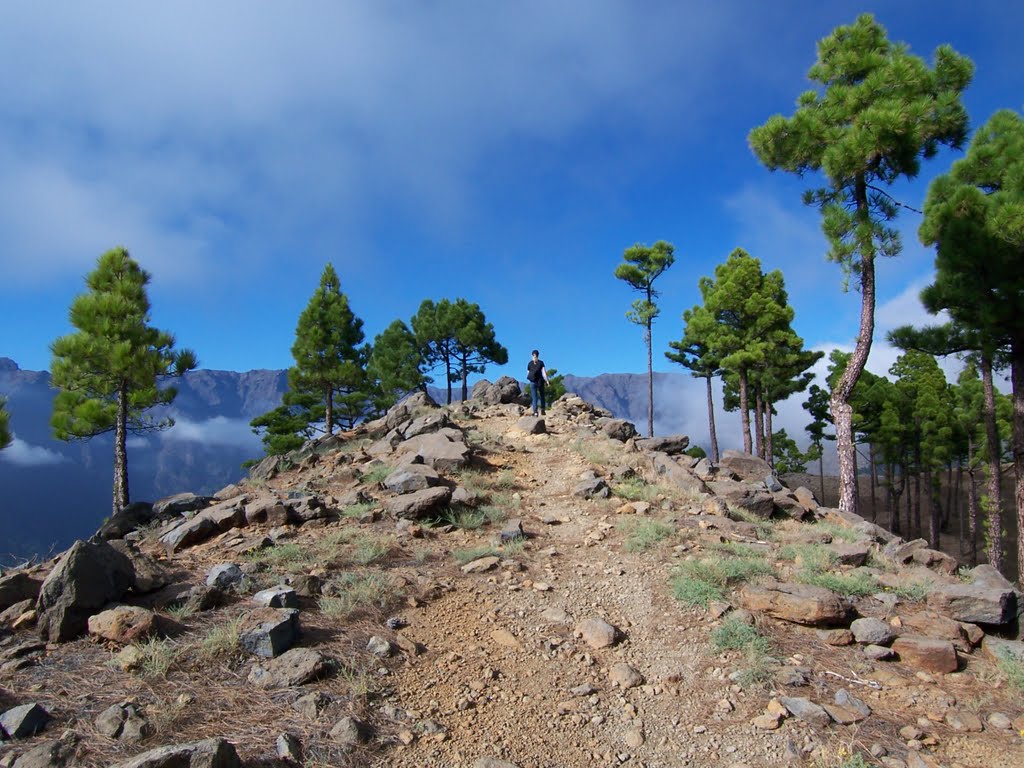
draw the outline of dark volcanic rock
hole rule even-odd
[[[241,768],[242,764],[235,748],[232,744],[221,738],[214,738],[192,743],[158,747],[128,760],[118,763],[110,768]]]
[[[0,612],[15,604],[29,599],[33,600],[37,598],[43,582],[23,572],[16,572],[0,578]]]

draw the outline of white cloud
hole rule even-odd
[[[69,460],[59,453],[47,448],[30,444],[14,435],[11,444],[0,452],[0,460],[22,467],[48,466],[62,463]]]
[[[193,421],[177,416],[175,426],[161,434],[161,439],[166,442],[197,442],[212,446],[224,446],[248,449],[259,447],[259,438],[252,433],[248,420],[227,418],[223,416],[217,416],[203,421]]]

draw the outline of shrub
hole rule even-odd
[[[392,472],[391,468],[384,464],[377,464],[369,469],[361,475],[360,480],[362,483],[375,485],[381,483]]]
[[[694,560],[683,563],[672,580],[673,591],[677,599],[686,604],[707,607],[709,601],[723,599],[726,587],[739,584],[759,576],[774,574],[774,570],[763,559],[742,557],[713,557],[700,560]]]
[[[998,652],[999,657],[998,664],[1001,673],[1006,677],[1008,684],[1024,693],[1024,657],[1018,656],[1013,653],[1008,649],[1003,649]]]
[[[770,649],[770,642],[758,631],[756,627],[735,617],[727,617],[720,626],[711,633],[712,646],[718,650],[746,650],[750,648],[754,648],[766,654]]]
[[[804,569],[797,576],[798,581],[807,584],[823,587],[843,596],[867,596],[877,593],[880,589],[875,579],[869,574],[861,572],[855,572],[847,574],[840,574]]]

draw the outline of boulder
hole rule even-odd
[[[586,644],[595,649],[605,648],[615,644],[619,634],[618,630],[612,625],[600,617],[592,617],[580,621],[575,628],[575,634],[581,638]]]
[[[819,727],[827,727],[831,722],[831,717],[824,708],[806,698],[800,697],[783,697],[778,698],[780,702],[790,714],[799,719]]]
[[[320,652],[309,648],[292,648],[278,657],[254,666],[248,677],[248,681],[256,687],[266,689],[291,688],[309,683],[329,675],[334,670],[334,661]]]
[[[573,495],[586,499],[601,498],[608,498],[610,495],[610,489],[607,484],[603,479],[596,477],[581,481],[573,490]]]
[[[692,471],[679,464],[675,459],[664,453],[653,453],[650,458],[652,468],[658,476],[658,481],[677,488],[694,495],[704,495],[709,493],[708,488],[700,477]]]
[[[320,497],[310,494],[297,494],[284,502],[288,512],[288,521],[300,525],[314,520],[332,517],[332,512]]]
[[[152,505],[152,513],[157,517],[174,516],[203,509],[216,501],[213,497],[184,492],[160,499]]]
[[[198,514],[197,516],[179,523],[161,536],[160,541],[169,556],[191,545],[204,541],[219,530],[215,522]]]
[[[298,609],[256,609],[246,618],[239,636],[239,644],[248,652],[264,658],[273,658],[279,656],[292,647],[298,638],[299,630]]]
[[[763,488],[740,482],[725,480],[718,480],[706,484],[710,491],[725,501],[728,506],[742,509],[759,518],[768,519],[773,515],[776,506],[774,496]]]
[[[516,428],[531,435],[542,434],[546,434],[546,423],[544,418],[528,415],[520,418],[515,425]]]
[[[914,550],[911,556],[912,561],[930,569],[949,575],[955,574],[959,566],[958,560],[944,553],[928,548],[919,548]]]
[[[215,587],[221,589],[226,589],[240,582],[243,578],[243,574],[239,566],[233,563],[222,563],[212,566],[207,574],[205,582],[207,587]]]
[[[298,597],[296,590],[289,586],[281,585],[262,590],[253,595],[252,601],[263,607],[276,608],[298,608],[299,604]]]
[[[839,564],[859,567],[865,565],[870,552],[870,545],[866,542],[855,542],[851,543],[839,542],[835,542],[828,546],[830,550],[834,553]]]
[[[965,624],[945,616],[929,611],[900,616],[904,628],[914,634],[935,638],[952,642],[957,649],[964,652],[970,652],[974,644]]]
[[[793,495],[800,504],[808,511],[814,511],[820,506],[813,492],[804,486],[800,486],[793,491]]]
[[[0,578],[0,611],[3,611],[15,604],[28,600],[35,600],[38,596],[43,582],[22,571],[18,571],[7,575]]]
[[[734,474],[744,481],[752,483],[760,483],[767,477],[772,475],[772,469],[767,462],[753,455],[732,449],[722,452],[718,465],[718,467]]]
[[[677,434],[673,435],[645,438],[638,438],[635,443],[639,450],[663,453],[670,456],[676,456],[684,453],[689,445],[689,437],[686,435]]]
[[[467,464],[470,452],[460,431],[453,429],[445,429],[438,432],[418,435],[401,443],[396,449],[401,461],[408,464],[425,464],[439,471],[448,471],[461,468]]]
[[[897,563],[904,564],[908,563],[912,560],[914,551],[927,548],[928,542],[923,539],[917,539],[909,541],[904,541],[901,539],[896,539],[885,546],[883,550],[884,555]]]
[[[774,512],[781,516],[788,517],[797,520],[810,519],[814,515],[797,499],[793,493],[786,490],[781,491],[772,493],[775,508]]]
[[[390,408],[383,419],[368,426],[371,430],[376,429],[381,433],[389,431],[411,418],[413,414],[424,409],[438,409],[438,405],[425,391],[417,391]]]
[[[174,622],[163,618],[152,611],[140,607],[123,605],[100,612],[88,618],[88,634],[122,644],[126,644],[168,634],[176,628]]]
[[[266,523],[273,525],[282,525],[288,521],[286,509],[281,501],[273,495],[265,494],[257,497],[244,506],[244,516],[247,524]]]
[[[430,413],[417,417],[407,424],[396,427],[404,439],[408,440],[419,435],[435,432],[452,427],[453,425],[447,414],[443,411]]]
[[[384,507],[387,512],[399,518],[418,519],[449,503],[452,493],[451,489],[441,486],[426,489],[398,496],[386,501]]]
[[[739,601],[742,607],[752,611],[760,611],[779,619],[805,625],[833,625],[845,623],[850,611],[850,606],[847,601],[825,588],[809,585],[790,583],[774,583],[767,585],[747,585],[739,592]]]
[[[384,479],[383,484],[386,489],[394,493],[403,494],[421,490],[438,485],[441,479],[436,470],[428,465],[404,465],[392,472]]]
[[[955,672],[958,667],[958,657],[953,644],[948,641],[932,638],[909,635],[905,635],[896,639],[890,648],[899,656],[900,661],[916,669],[931,673],[946,673]]]
[[[48,711],[36,703],[29,703],[12,708],[0,714],[0,731],[11,739],[26,739],[44,730],[51,717]]]
[[[86,631],[89,616],[108,603],[120,599],[134,584],[134,572],[130,559],[106,542],[87,542],[78,540],[66,551],[57,565],[48,575],[41,586],[37,607],[39,615],[38,628],[42,636],[52,642],[60,642],[72,639]]]
[[[470,400],[474,400],[486,405],[508,404],[517,402],[522,393],[519,382],[508,376],[503,376],[493,383],[485,379],[476,383],[470,393]]]
[[[896,636],[895,632],[889,624],[877,618],[859,618],[852,622],[850,629],[856,641],[861,644],[888,645]]]
[[[347,716],[340,719],[331,729],[330,736],[334,741],[344,746],[354,746],[367,743],[374,734],[370,725],[359,719],[351,716]]]
[[[980,584],[957,584],[939,585],[929,592],[926,603],[930,609],[947,615],[956,620],[973,623],[996,625],[1004,624],[1014,619],[1017,615],[1016,596],[1011,589],[986,587]]]
[[[126,761],[117,763],[109,768],[241,768],[242,764],[235,748],[230,742],[220,738],[213,738],[191,743],[159,747],[148,751]]]
[[[135,502],[128,505],[118,512],[105,520],[93,538],[105,540],[121,539],[128,534],[149,523],[156,518],[152,504],[145,502]]]
[[[637,432],[634,424],[623,419],[611,418],[599,418],[597,423],[603,433],[608,437],[617,441],[624,442],[636,436]]]
[[[170,571],[149,555],[139,551],[133,543],[123,540],[111,540],[108,544],[130,560],[134,576],[133,592],[140,594],[147,594],[162,589],[172,582],[172,576]]]
[[[79,737],[72,732],[66,731],[60,738],[46,741],[26,752],[13,761],[12,768],[64,768],[79,765],[75,760],[78,747]]]

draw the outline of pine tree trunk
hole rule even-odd
[[[859,332],[854,350],[843,373],[830,398],[830,404],[835,425],[840,476],[840,489],[839,510],[849,513],[858,513],[858,488],[855,467],[855,451],[850,400],[854,387],[866,364],[873,340],[875,303],[875,276],[873,243],[860,243],[860,277],[862,301]],[[854,193],[857,209],[857,218],[867,221],[870,217],[866,182],[862,176],[856,179]]]
[[[871,521],[876,523],[877,515],[877,498],[876,487],[877,489],[876,460],[875,451],[873,443],[868,443],[869,458],[870,466],[870,480],[871,502]]]
[[[452,388],[451,365],[450,355],[445,355],[444,359],[445,365],[445,375],[447,386],[447,397],[446,402],[449,406],[452,402]]]
[[[907,519],[907,523],[905,529],[907,539],[914,537],[913,518],[913,489],[910,477],[906,477],[904,491],[906,495],[906,504],[905,506]]]
[[[324,388],[325,408],[325,427],[327,436],[333,434],[333,426],[334,422],[333,417],[333,388],[329,386]]]
[[[886,479],[886,510],[888,522],[887,526],[889,531],[895,534],[899,534],[898,498],[895,487],[895,468],[892,462],[886,462],[884,471]]]
[[[463,355],[460,361],[462,368],[461,389],[462,403],[468,401],[468,355]],[[544,404],[541,402],[541,408],[544,409]]]
[[[969,554],[972,567],[977,565],[978,559],[977,551],[978,531],[978,487],[975,469],[969,463],[968,468],[968,520]],[[973,455],[973,446],[970,450],[970,454]]]
[[[758,386],[755,391],[755,425],[754,434],[757,456],[765,461],[765,440],[764,417],[764,409],[761,390]]]
[[[128,470],[126,445],[127,431],[128,396],[126,385],[122,384],[118,391],[117,398],[117,409],[115,422],[113,496],[112,512],[116,515],[129,504]]]
[[[922,538],[922,532],[923,532],[921,519],[922,515],[921,473],[921,464],[919,453],[916,458],[916,463],[917,471],[914,476],[914,494],[915,498],[914,513],[914,534],[916,538]]]
[[[953,465],[951,460],[947,466],[947,481],[946,506],[943,511],[942,522],[942,530],[948,530],[951,519],[953,502]]]
[[[717,464],[719,460],[719,450],[716,431],[714,412],[712,384],[712,378],[709,374],[706,379],[708,415],[710,434],[711,462]]]
[[[825,490],[823,466],[823,445],[819,451],[819,473],[821,496],[821,506],[827,506],[825,495]]]
[[[926,503],[926,508],[929,528],[928,532],[929,546],[933,549],[940,550],[940,512],[936,503],[936,498],[937,492],[935,486],[935,477],[932,468],[928,466],[924,476],[924,484],[927,496]]]
[[[772,402],[766,398],[764,411],[766,423],[765,436],[765,450],[766,454],[765,459],[770,466],[774,469],[774,449],[772,431],[773,433],[772,412]]]
[[[739,393],[743,447],[745,453],[752,454],[752,445],[748,404],[747,375],[746,369],[742,368],[738,371],[739,379]]]
[[[984,398],[984,421],[988,454],[988,463],[986,481],[986,495],[988,500],[986,511],[989,523],[988,558],[991,565],[1001,572],[1003,564],[1002,551],[1002,509],[1000,443],[996,418],[995,399],[991,356],[983,350],[981,357],[981,369]],[[1014,454],[1017,458],[1021,440],[1018,436],[1017,411],[1020,406],[1017,401],[1020,396],[1014,384]],[[1019,507],[1020,480],[1015,457],[1015,471]]]
[[[1013,446],[1015,481],[1015,500],[1017,520],[1017,547],[1018,581],[1024,580],[1024,355],[1021,350],[1014,349],[1011,367],[1011,376],[1013,395]]]
[[[647,320],[645,338],[647,350],[648,386],[649,401],[648,404],[648,437],[654,437],[654,411],[653,388],[652,339],[652,321]]]

